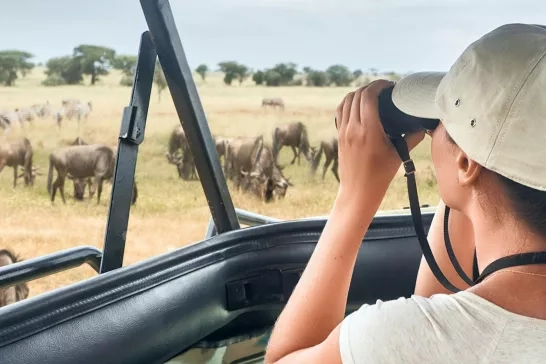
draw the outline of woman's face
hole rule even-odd
[[[462,152],[458,146],[450,142],[446,130],[441,122],[433,132],[427,133],[432,137],[431,148],[431,155],[438,183],[438,187],[442,200],[449,206],[457,210],[462,211],[469,196],[469,191],[459,184],[459,168],[457,160],[460,158]]]

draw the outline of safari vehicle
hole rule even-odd
[[[168,1],[164,0],[140,0],[149,30],[142,34],[130,104],[123,111],[115,171],[103,250],[83,246],[19,262],[0,269],[0,288],[39,278],[87,263],[99,274],[92,278],[0,308],[0,363],[12,364],[115,363],[262,363],[270,331],[294,288],[319,238],[327,217],[282,221],[235,208],[233,204]],[[186,134],[211,214],[208,231],[203,241],[127,266],[122,266],[131,201],[131,194],[139,145],[143,142],[155,64],[157,57],[161,63],[180,122]],[[364,239],[358,258],[348,299],[347,315],[366,303],[411,296],[422,254],[410,210],[376,215]],[[423,230],[428,231],[434,209],[423,209],[422,216]]]

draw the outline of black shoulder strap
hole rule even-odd
[[[446,204],[445,208],[444,221],[444,239],[447,253],[452,264],[454,268],[458,274],[467,284],[471,286],[474,284],[474,280],[469,277],[464,271],[460,265],[456,257],[450,240],[448,224],[449,220],[450,209]],[[477,268],[477,262],[475,262],[476,264],[475,268]],[[476,257],[476,254],[473,255]]]
[[[415,165],[410,157],[408,148],[404,138],[390,138],[395,147],[403,163],[407,180],[409,198],[412,217],[418,240],[425,259],[436,279],[446,288],[453,292],[457,292],[461,290],[454,286],[445,276],[437,264],[430,247],[424,231],[419,202],[415,177]]]

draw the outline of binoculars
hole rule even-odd
[[[434,130],[438,125],[440,121],[439,119],[431,119],[412,116],[405,113],[398,109],[394,104],[392,100],[392,93],[395,86],[391,86],[382,90],[378,99],[380,121],[387,136],[392,139],[397,139],[402,138],[405,134],[410,133],[429,130]],[[337,127],[337,119],[335,119],[335,124]]]
[[[401,138],[404,134],[429,130],[434,130],[438,125],[440,121],[439,119],[431,119],[412,116],[404,113],[395,106],[392,100],[392,94],[394,86],[383,89],[379,96],[379,117],[386,135],[393,139]]]

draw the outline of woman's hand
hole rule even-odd
[[[370,196],[376,196],[381,201],[402,162],[396,150],[384,132],[379,118],[378,105],[378,97],[382,89],[394,85],[392,81],[382,80],[377,80],[348,94],[342,101],[337,109],[336,121],[338,130],[338,145],[340,184],[339,195],[343,196],[344,202],[351,201],[357,204],[368,203]],[[406,141],[410,150],[423,140],[425,132],[406,136]]]

